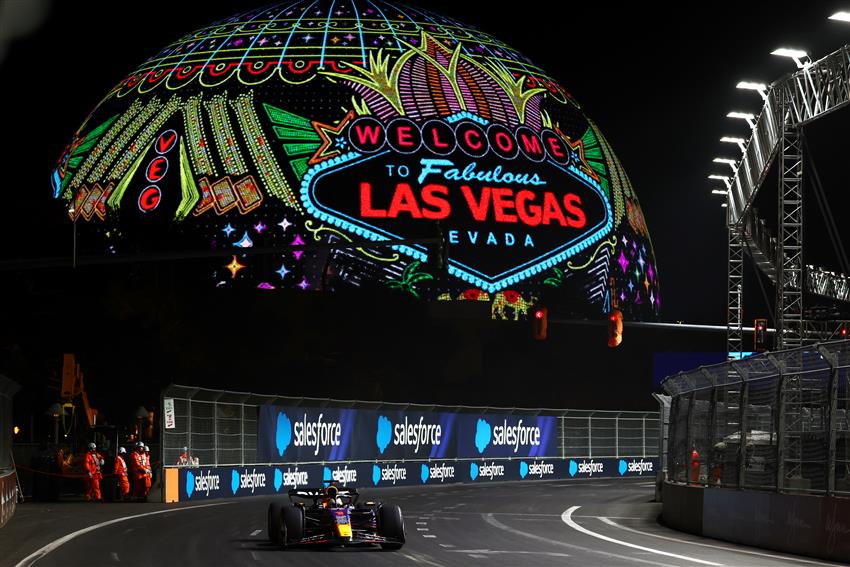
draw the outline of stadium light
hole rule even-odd
[[[752,90],[756,91],[761,95],[762,99],[767,99],[767,85],[762,83],[746,81],[740,81],[736,86],[736,88],[744,90]]]
[[[721,195],[725,196],[728,194],[728,190],[714,189],[710,192],[713,194],[717,195]]]
[[[710,179],[723,181],[727,188],[731,189],[731,182],[729,177],[715,174],[712,174],[707,177]]]
[[[786,48],[779,48],[770,53],[772,55],[791,58],[795,63],[799,69],[803,69],[811,64],[808,55],[805,51],[801,50]],[[802,60],[806,58],[806,62]]]
[[[729,118],[742,119],[746,121],[751,128],[755,128],[755,118],[754,114],[734,111],[728,113],[727,116]]]
[[[733,143],[737,144],[743,154],[745,150],[746,145],[746,141],[742,138],[732,137],[723,137],[719,140],[724,143]]]
[[[736,160],[725,158],[716,157],[713,160],[714,163],[724,163],[730,166],[733,172],[735,172],[737,168],[737,164]]]
[[[850,22],[850,12],[843,11],[839,11],[829,17],[828,19],[838,21],[846,22]]]
[[[728,204],[727,206],[727,203],[723,203],[722,202],[721,207],[726,208],[727,208]]]

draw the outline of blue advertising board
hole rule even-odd
[[[409,461],[384,461],[372,463],[333,463],[301,465],[289,463],[272,466],[218,467],[205,467],[179,468],[179,501],[240,497],[285,495],[291,488],[320,487],[332,482],[344,487],[363,488],[434,485],[464,482],[469,483],[485,483],[490,482],[639,477],[654,479],[658,464],[658,458],[583,458],[565,459],[543,458]]]
[[[448,412],[424,412],[393,410],[364,410],[283,406],[261,406],[259,412],[257,461],[265,463],[364,460],[388,460],[523,457],[533,458],[552,457],[557,454],[556,418],[551,416],[452,413]]]

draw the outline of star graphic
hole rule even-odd
[[[621,267],[625,273],[628,266],[628,260],[625,255],[622,249],[621,252],[619,259],[617,260]]]
[[[314,38],[310,33],[303,38],[304,41],[308,43],[314,39]]]
[[[336,44],[340,42],[341,40],[339,37],[335,36],[334,35],[331,39],[332,44]]]
[[[258,289],[271,290],[276,288],[268,282],[262,282],[257,287]]]
[[[269,41],[267,38],[263,37],[258,41],[259,45],[263,46],[264,45]]]
[[[296,235],[295,239],[292,241],[291,246],[296,246],[303,245],[306,243],[302,239],[300,235]],[[302,250],[297,250],[292,252],[296,260],[300,260],[305,251]]]
[[[651,304],[655,303],[655,298],[653,292],[650,292],[649,296],[650,302]]]
[[[279,40],[278,40],[274,42],[275,46],[279,46],[283,43]]]
[[[355,116],[354,110],[348,112],[345,117],[335,126],[313,121],[313,127],[322,139],[322,143],[308,162],[310,165],[314,165],[329,158],[334,157],[340,154],[340,150],[336,148],[334,142],[340,137],[340,133]]]
[[[301,281],[297,286],[301,288],[302,290],[306,290],[310,287],[308,282],[307,281],[306,277],[303,277]]]
[[[242,238],[233,245],[241,248],[248,248],[253,247],[253,242],[250,238],[247,231],[245,231]]]
[[[646,276],[643,283],[647,291],[648,293],[649,291],[650,283],[647,277]]]
[[[628,240],[624,235],[621,240],[621,243],[622,241],[624,248],[626,245],[627,247],[629,242]]]
[[[655,276],[653,269],[652,264],[650,264],[648,269],[647,272],[651,280],[654,280]]]
[[[631,280],[629,280],[628,287],[630,291],[630,292],[634,290],[634,286]]]
[[[645,263],[646,263],[642,256],[642,254],[639,258],[638,262],[640,265],[642,270],[643,270]]]
[[[636,267],[634,272],[636,280],[639,280],[639,277],[640,273],[638,268]]]
[[[235,279],[238,272],[246,267],[244,264],[239,263],[235,255],[233,255],[232,260],[229,264],[224,266],[231,271],[232,279]]]
[[[231,235],[236,229],[232,227],[232,226],[229,222],[222,230],[229,238]]]
[[[279,223],[277,223],[277,226],[280,226],[283,230],[285,232],[289,226],[292,226],[292,223],[289,222],[287,218],[283,218],[283,220]]]
[[[286,274],[290,273],[290,269],[289,271],[284,264],[281,264],[281,266],[277,271],[276,269],[275,273],[279,274],[280,278],[283,279],[285,278]]]
[[[350,42],[351,41],[356,37],[350,33],[347,35],[343,37]]]
[[[625,302],[625,293],[621,291],[620,298],[622,302]]]
[[[259,234],[260,234],[265,230],[267,229],[267,226],[261,221],[258,222],[258,223],[253,226],[254,230]]]

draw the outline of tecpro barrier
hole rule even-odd
[[[17,481],[16,474],[13,470],[12,472],[0,475],[0,527],[3,527],[12,516],[15,511],[17,500]]]
[[[276,406],[261,406],[259,410],[257,456],[257,462],[291,462],[365,460],[526,457],[531,458],[553,457],[558,455],[556,417],[524,414],[474,414],[450,412],[429,412]]]
[[[634,477],[645,477],[653,479],[658,466],[658,458],[623,458],[615,459],[555,459],[541,458],[409,461],[400,462],[302,464],[256,465],[233,467],[199,467],[171,469],[177,472],[178,491],[175,500],[183,501],[284,494],[291,488],[322,486],[334,482],[343,487],[376,487],[426,485],[457,483],[478,483],[498,481],[518,481]]]

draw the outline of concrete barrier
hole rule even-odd
[[[844,562],[850,561],[850,498],[823,496],[784,494],[720,488],[708,488],[664,483],[662,520],[670,527],[691,533],[745,545]]]

